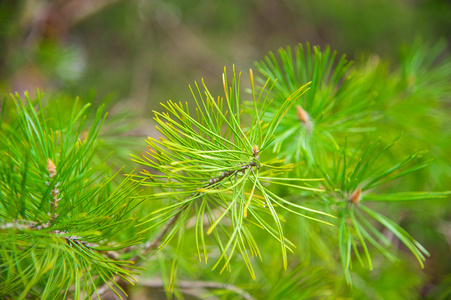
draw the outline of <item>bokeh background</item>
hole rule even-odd
[[[38,87],[47,93],[62,92],[92,101],[110,97],[116,102],[129,105],[147,114],[160,102],[168,99],[181,100],[190,97],[187,85],[203,77],[210,86],[221,83],[220,77],[223,67],[235,64],[239,70],[246,70],[269,51],[306,41],[322,46],[329,45],[341,54],[346,53],[349,58],[357,58],[363,53],[370,53],[395,60],[401,47],[412,43],[416,37],[422,37],[426,41],[436,42],[440,38],[451,40],[451,2],[444,0],[354,0],[344,1],[338,0],[224,1],[96,0],[71,0],[67,1],[33,0],[2,0],[0,4],[0,93],[32,91]]]
[[[27,90],[33,95],[38,87],[47,97],[80,98],[82,102],[108,103],[112,117],[128,109],[134,117],[133,135],[140,137],[154,134],[153,110],[159,109],[159,103],[167,100],[190,101],[191,97],[188,85],[203,78],[211,90],[221,90],[221,76],[224,66],[231,67],[234,63],[238,70],[246,72],[269,51],[306,42],[323,47],[327,45],[350,58],[357,60],[370,53],[396,65],[399,52],[420,39],[425,43],[433,43],[444,39],[448,46],[444,54],[449,56],[451,41],[451,0],[285,0],[281,1],[261,0],[242,1],[234,0],[169,1],[155,0],[70,0],[66,1],[24,0],[1,0],[0,5],[0,95],[4,96],[12,92],[22,93]],[[451,222],[445,223],[430,237],[423,237],[427,247],[433,254],[426,267],[422,286],[424,296],[436,284],[451,283],[451,234]],[[431,202],[442,207],[450,206],[442,201]]]

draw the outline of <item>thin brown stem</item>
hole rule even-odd
[[[169,220],[161,230],[160,232],[153,240],[146,243],[144,248],[142,251],[142,256],[136,255],[131,259],[134,263],[138,263],[141,257],[149,253],[157,248],[161,242],[164,237],[169,231],[180,216],[183,210],[180,211],[169,219]],[[97,293],[91,294],[91,299],[98,299],[97,294],[101,296],[110,290],[111,283],[122,283],[124,282],[121,277],[115,276],[114,280],[109,282],[110,283],[105,282],[101,287],[97,289]]]
[[[142,255],[146,255],[150,253],[152,251],[158,248],[159,244],[160,244],[164,237],[169,231],[180,216],[183,210],[180,210],[178,213],[171,217],[167,223],[165,225],[160,232],[152,241],[148,241],[145,245],[145,246],[142,252]],[[138,257],[137,255],[132,258],[132,261],[136,263],[139,259],[139,255]]]
[[[48,214],[51,216],[51,217],[49,221],[43,224],[40,224],[35,227],[35,229],[42,229],[50,227],[58,216],[56,212],[58,207],[58,203],[60,200],[58,187],[60,183],[59,182],[54,185],[54,186],[51,192],[52,199],[50,203],[52,207],[52,212]],[[47,170],[49,174],[49,179],[53,179],[56,175],[57,174],[56,170],[56,166],[50,158],[47,161]],[[45,183],[50,185],[50,182]]]
[[[250,300],[254,299],[249,293],[241,289],[234,285],[230,284],[223,283],[211,281],[197,281],[181,280],[177,282],[179,288],[183,290],[200,289],[219,289],[228,290],[233,292],[239,295],[243,299]],[[139,285],[153,289],[157,289],[164,288],[163,281],[160,279],[151,279],[140,282]]]
[[[176,214],[172,216],[154,239],[146,243],[142,251],[141,255],[136,255],[130,260],[137,264],[142,257],[157,249],[165,236],[168,233],[179,218],[186,207],[184,204]],[[240,172],[244,172],[248,169],[252,171],[253,167],[259,168],[258,162],[259,158],[258,154],[259,152],[257,146],[254,146],[253,151],[253,155],[255,159],[247,163],[243,163],[236,169],[222,172],[220,176],[210,179],[204,188],[213,187],[217,185],[220,182],[232,176],[236,176]],[[243,296],[243,291],[232,285],[228,285],[220,284],[220,286],[216,283],[198,281],[205,284],[204,288],[214,288],[218,289],[220,288],[234,291]],[[104,283],[101,287],[97,289],[99,296],[101,296],[109,290],[111,283],[122,283],[123,281],[119,276],[115,276],[114,280],[108,283]],[[197,198],[201,192],[198,191],[190,195],[190,198]],[[90,297],[93,299],[98,299],[95,293]],[[249,294],[245,293],[251,298],[244,298],[246,299],[252,299]],[[131,251],[129,247],[128,251]],[[239,289],[240,293],[237,292]],[[209,284],[212,286],[207,286]]]

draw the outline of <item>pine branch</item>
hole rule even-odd
[[[159,224],[173,215],[183,206],[187,208],[168,238],[163,243],[163,247],[173,238],[190,214],[196,215],[198,220],[208,219],[210,224],[206,234],[213,236],[222,253],[213,268],[223,263],[220,273],[230,268],[229,263],[234,252],[238,252],[244,260],[251,277],[255,276],[250,257],[255,255],[261,258],[256,241],[248,227],[256,226],[264,230],[280,243],[283,265],[287,266],[287,251],[291,251],[292,244],[284,237],[281,216],[278,210],[284,210],[331,226],[328,222],[300,213],[292,208],[300,209],[312,213],[333,217],[329,214],[293,203],[282,198],[267,188],[267,182],[315,192],[322,190],[297,184],[289,184],[285,181],[306,181],[298,178],[285,178],[282,174],[291,170],[292,166],[277,158],[271,157],[260,160],[261,152],[268,148],[274,139],[274,134],[285,115],[294,104],[308,89],[309,83],[302,85],[280,104],[272,119],[267,122],[263,121],[265,113],[271,102],[263,90],[258,95],[254,88],[252,71],[250,71],[253,105],[255,109],[250,126],[242,126],[241,119],[239,79],[241,75],[234,72],[230,86],[225,71],[223,76],[224,98],[215,99],[204,84],[204,94],[196,84],[200,100],[193,94],[197,106],[195,117],[189,114],[189,107],[169,101],[162,106],[168,111],[164,113],[155,112],[155,119],[163,136],[159,140],[148,138],[149,150],[142,158],[134,157],[135,162],[155,170],[154,175],[145,170],[137,177],[146,185],[162,191],[149,196],[152,199],[164,201],[169,198],[175,202],[155,211],[143,220],[142,226],[159,218]],[[196,221],[196,243],[199,256],[202,248],[207,260],[205,231],[202,224]],[[266,215],[271,215],[274,225],[267,224]],[[230,225],[230,231],[222,224],[226,219]],[[220,210],[220,216],[213,216],[211,212]]]
[[[152,241],[148,241],[140,252],[140,255],[136,255],[130,260],[137,264],[141,261],[140,260],[154,250],[156,250],[161,243],[166,234],[170,231],[183,212],[183,208],[181,208],[178,213],[177,213],[171,217],[164,227],[160,229],[159,233]],[[244,164],[235,170],[225,171],[218,177],[210,179],[204,187],[205,188],[211,187],[216,185],[222,181],[232,176],[236,176],[238,172],[243,172],[254,167],[258,168],[260,166],[254,161],[252,161],[247,164]],[[121,277],[116,276],[112,282],[106,283],[96,290],[100,297],[105,293],[112,287],[111,283],[114,282],[118,284],[126,283]],[[258,148],[253,148],[253,154],[255,159],[259,160],[258,152],[259,154]],[[188,198],[198,198],[201,193],[197,192],[192,195]],[[93,294],[92,297],[97,297],[97,295]],[[130,249],[126,249],[126,251],[130,251]],[[111,257],[117,257],[116,255]]]
[[[117,187],[113,186],[109,167],[101,161],[95,161],[98,134],[105,117],[101,108],[95,115],[89,130],[82,139],[78,137],[82,131],[88,105],[79,110],[75,108],[69,112],[69,120],[61,120],[67,113],[57,113],[59,123],[48,117],[49,107],[42,107],[40,100],[31,101],[26,93],[26,102],[15,95],[12,113],[1,118],[0,151],[2,155],[0,159],[0,264],[10,266],[0,270],[0,295],[18,298],[32,297],[45,298],[49,295],[79,298],[82,293],[90,293],[94,286],[117,275],[127,280],[133,280],[134,268],[130,261],[108,259],[107,251],[112,248],[120,249],[137,243],[136,237],[122,243],[118,233],[134,223],[128,214],[135,205],[133,194],[138,185],[127,178]],[[110,247],[113,236],[115,247]]]
[[[146,243],[144,248],[141,252],[141,256],[145,256],[147,255],[154,250],[156,250],[161,243],[166,234],[167,234],[179,218],[183,210],[180,210],[178,213],[171,217],[164,227],[160,229],[159,234],[151,241]],[[134,256],[132,259],[136,264],[139,260],[139,256]]]
[[[300,44],[292,51],[290,47],[279,49],[277,56],[271,52],[261,61],[256,64],[264,82],[268,80],[275,85],[272,94],[275,103],[267,109],[266,118],[270,119],[274,118],[279,104],[284,102],[286,98],[307,82],[311,81],[310,90],[302,96],[295,110],[289,111],[282,121],[278,129],[273,146],[273,151],[283,156],[287,161],[297,163],[306,162],[309,169],[320,159],[327,156],[325,151],[337,149],[342,141],[344,136],[364,132],[374,131],[376,128],[368,126],[380,117],[372,108],[373,104],[367,94],[368,92],[362,85],[358,75],[349,71],[353,62],[348,62],[345,55],[336,60],[337,53],[328,47],[321,52],[319,46],[310,47],[308,42],[305,46]]]
[[[142,258],[144,257],[154,250],[156,250],[165,236],[169,231],[180,216],[182,212],[181,210],[180,212],[174,215],[165,225],[160,231],[158,235],[151,241],[147,242],[142,250],[140,255],[136,255],[130,260],[138,265]],[[113,280],[104,284],[98,288],[96,292],[91,295],[91,299],[99,299],[98,296],[100,297],[113,288],[113,282],[119,285],[128,283],[120,277],[116,275]],[[130,251],[130,249],[126,249],[126,251]]]
[[[165,236],[176,222],[186,207],[187,206],[180,208],[179,212],[172,216],[159,233],[151,242],[147,242],[144,248],[141,252],[143,256],[158,248],[159,245]],[[252,161],[246,164],[241,164],[239,168],[232,170],[222,172],[220,176],[210,179],[207,184],[203,187],[199,187],[199,190],[206,188],[213,187],[219,184],[220,182],[233,176],[237,176],[238,172],[242,172],[244,174],[245,171],[253,168],[254,167],[259,168],[257,161]],[[186,199],[194,198],[195,199],[199,197],[203,193],[199,192],[196,192]],[[254,157],[258,162],[259,158],[257,148],[254,148]],[[138,262],[138,256],[135,256],[131,261]]]
[[[194,250],[200,261],[214,258],[212,270],[229,271],[234,281],[247,286],[238,273],[246,268],[253,280],[260,275],[265,276],[261,288],[251,290],[268,299],[346,296],[339,287],[344,278],[351,285],[351,272],[361,272],[355,263],[372,271],[381,262],[372,256],[382,254],[391,261],[399,260],[389,251],[394,237],[408,249],[423,267],[428,251],[407,232],[396,219],[392,221],[386,214],[395,213],[391,203],[446,198],[451,192],[423,191],[441,180],[448,182],[451,175],[447,153],[450,133],[443,102],[449,95],[450,60],[436,64],[444,45],[435,46],[429,54],[419,43],[404,55],[401,67],[393,71],[374,56],[352,70],[344,55],[340,59],[328,48],[297,46],[292,56],[290,48],[280,50],[277,57],[271,53],[257,66],[263,78],[260,86],[256,86],[250,70],[250,94],[243,110],[239,74],[234,71],[230,82],[223,73],[223,97],[213,97],[204,82],[191,88],[196,106],[169,101],[163,105],[165,112],[155,112],[155,120],[163,138],[146,140],[150,149],[141,157],[132,159],[146,168],[141,173],[128,176],[121,184],[117,185],[98,146],[100,128],[106,118],[101,108],[90,121],[87,116],[88,106],[65,113],[41,107],[40,101],[13,97],[16,109],[1,108],[0,125],[0,278],[0,298],[81,298],[87,295],[95,299],[110,290],[122,298],[122,287],[133,283],[136,268],[170,243],[161,259],[161,279],[146,280],[141,285],[157,289],[167,288],[168,297],[176,285],[183,291],[209,289],[235,293],[238,298],[253,299],[248,292],[234,285],[215,281],[177,280],[179,274],[189,274]],[[318,253],[321,260],[330,267],[341,263],[344,276],[328,275],[296,262],[288,264],[288,252],[302,253],[308,262],[311,250]],[[282,267],[291,271],[282,275],[273,264],[260,264],[256,273],[253,266],[265,256],[263,250],[274,249],[274,239],[280,247]],[[159,209],[130,214],[144,197],[155,202]],[[401,150],[392,143],[384,144],[380,139],[399,135],[399,131],[405,131],[407,137]],[[409,152],[416,148],[429,150],[437,158],[433,169],[424,174],[425,167],[432,161],[423,158],[426,151]],[[136,196],[134,191],[140,184],[152,188],[148,195]],[[300,217],[301,235],[294,231],[292,216]],[[153,238],[140,245],[140,238],[153,227]],[[382,215],[369,202],[386,203]],[[419,171],[424,173],[409,182],[406,175]],[[420,191],[402,191],[406,182]],[[123,145],[113,138],[105,148]],[[358,275],[360,288],[365,286],[365,276]],[[335,218],[333,225],[322,218]],[[137,235],[134,220],[141,226]],[[323,228],[318,223],[337,226]],[[169,271],[167,258],[173,258]],[[119,130],[112,126],[112,136]],[[323,286],[326,277],[332,281]],[[292,239],[303,241],[295,245]],[[126,262],[120,257],[132,257]],[[338,257],[333,250],[338,247]]]
[[[384,148],[380,141],[374,143],[364,140],[360,148],[352,151],[345,146],[342,150],[338,151],[339,157],[333,157],[334,165],[328,170],[321,170],[326,179],[326,192],[322,196],[330,203],[336,206],[338,216],[338,234],[339,250],[343,269],[347,283],[351,284],[351,271],[352,253],[356,256],[362,266],[366,266],[369,270],[373,270],[373,264],[369,249],[370,244],[392,261],[397,259],[386,249],[393,243],[372,223],[368,219],[373,219],[395,235],[412,253],[423,268],[425,257],[430,255],[427,250],[399,225],[383,215],[366,206],[366,202],[375,201],[384,201],[388,203],[395,201],[411,201],[444,198],[451,192],[401,192],[379,195],[375,191],[376,187],[419,170],[425,167],[427,163],[417,161],[421,156],[420,152],[415,153],[404,159],[399,159],[391,164],[377,164],[394,145],[396,141]],[[360,254],[362,250],[367,262],[363,262]],[[361,250],[357,247],[358,243],[362,248]]]
[[[42,229],[50,227],[58,216],[56,212],[58,207],[58,203],[61,199],[59,197],[59,192],[58,187],[60,184],[60,182],[57,182],[54,186],[51,191],[51,195],[52,199],[50,202],[52,208],[52,212],[50,213],[51,217],[49,221],[43,224],[36,225],[35,229]],[[47,164],[47,170],[49,174],[49,177],[50,181],[54,178],[57,172],[56,171],[56,167],[52,160],[48,157]],[[51,182],[45,182],[48,186]]]
[[[49,234],[55,236],[65,242],[70,246],[72,246],[72,243],[79,245],[83,245],[86,248],[97,251],[100,253],[103,253],[103,251],[95,249],[95,244],[91,244],[85,241],[81,240],[82,237],[78,236],[68,235],[68,231],[62,230],[54,230],[50,231],[46,231],[41,234]],[[22,224],[17,220],[13,220],[13,222],[9,222],[0,224],[0,230],[17,231],[25,232],[36,231],[41,231],[49,227],[47,224],[39,225],[33,222],[29,222]]]

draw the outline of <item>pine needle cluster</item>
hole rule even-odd
[[[1,141],[0,220],[0,296],[12,299],[24,299],[30,297],[49,299],[84,298],[91,293],[103,282],[109,282],[116,275],[131,282],[138,273],[131,261],[114,259],[114,252],[140,242],[136,237],[125,238],[119,233],[133,222],[129,214],[139,202],[134,198],[137,186],[129,177],[116,187],[111,183],[115,175],[97,154],[98,143],[97,139],[104,117],[102,109],[98,110],[89,129],[85,129],[86,115],[89,105],[73,110],[69,120],[58,119],[58,114],[49,116],[47,109],[41,106],[40,95],[36,101],[31,101],[27,94],[23,100],[17,95],[12,97],[12,101],[3,101],[0,137]]]
[[[0,296],[17,299],[30,297],[49,299],[101,297],[110,288],[121,297],[144,265],[144,278],[159,276],[160,281],[141,281],[142,285],[164,287],[168,296],[183,298],[184,290],[202,288],[224,297],[279,299],[335,298],[344,295],[384,299],[389,294],[382,288],[374,287],[367,275],[369,270],[387,271],[391,263],[408,265],[403,249],[411,253],[422,268],[429,253],[406,229],[401,217],[409,213],[407,202],[420,209],[433,199],[447,198],[451,174],[449,148],[450,125],[445,113],[451,98],[451,59],[441,56],[445,46],[442,42],[428,48],[418,43],[402,52],[399,67],[391,67],[377,56],[364,57],[356,64],[332,51],[307,44],[279,50],[277,55],[272,53],[256,64],[257,76],[251,70],[247,81],[241,82],[241,74],[234,69],[223,74],[223,91],[216,97],[203,82],[190,87],[193,99],[190,103],[169,101],[162,104],[162,111],[154,111],[154,120],[161,136],[146,139],[148,149],[143,155],[131,154],[132,162],[141,169],[118,180],[101,149],[100,129],[106,118],[101,108],[89,117],[89,107],[76,104],[67,118],[67,112],[55,113],[54,105],[43,106],[41,100],[22,99],[17,95],[4,102],[0,123],[0,177]],[[390,294],[391,299],[402,299],[406,293]]]

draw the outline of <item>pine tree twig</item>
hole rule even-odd
[[[198,289],[220,289],[232,291],[240,296],[244,299],[248,300],[252,300],[254,299],[249,293],[242,289],[234,285],[230,284],[223,283],[211,281],[198,281],[200,280],[193,281],[185,280],[181,280],[177,282],[179,288],[183,290]],[[151,280],[146,280],[139,283],[140,285],[148,288],[155,289],[164,288],[163,280],[159,279],[149,279]]]
[[[171,227],[177,220],[183,210],[183,206],[179,212],[171,218],[169,220],[155,239],[146,243],[144,248],[142,254],[145,255],[156,249],[166,233],[171,229]],[[226,171],[222,172],[220,176],[213,178],[211,178],[208,182],[203,188],[207,188],[215,185],[216,184],[233,175],[237,175],[240,171],[244,173],[246,169],[252,169],[252,167],[260,168],[256,161],[252,161],[246,164],[241,164],[239,168],[234,170]],[[110,250],[107,255],[111,258],[115,259],[119,254]],[[131,246],[122,250],[121,253],[129,252],[137,248],[135,246]],[[253,150],[254,156],[259,161],[257,146],[254,146]],[[189,198],[196,198],[201,192],[197,191],[190,195]],[[131,260],[137,263],[137,255]]]
[[[259,146],[255,145],[252,147],[252,151],[254,159],[247,163],[240,163],[238,169],[226,171],[222,172],[220,176],[219,177],[211,178],[205,186],[207,188],[216,184],[233,175],[236,177],[239,172],[240,172],[244,175],[246,170],[248,169],[252,171],[253,167],[256,167],[258,170],[260,166],[259,163],[260,159],[258,147]],[[195,193],[197,197],[197,195],[199,193]]]
[[[169,220],[161,230],[160,232],[153,240],[146,243],[144,248],[142,251],[142,256],[136,255],[130,260],[137,264],[143,255],[146,255],[157,248],[166,234],[167,234],[177,220],[181,214],[183,210],[180,211],[169,219]],[[110,284],[104,283],[101,287],[96,290],[99,296],[103,295],[110,290]],[[112,282],[119,283],[124,282],[121,277],[116,276]],[[91,297],[91,299],[99,299],[95,292]]]
[[[13,222],[9,222],[0,224],[0,230],[12,229],[23,230],[32,229],[33,227],[33,225],[27,224],[20,224],[16,221],[18,220],[13,220]]]
[[[34,230],[40,230],[48,228],[43,225],[38,225],[34,222],[31,221],[27,223],[23,224],[19,223],[18,220],[13,220],[13,222],[8,222],[0,224],[0,230],[14,229],[19,231]],[[80,246],[83,246],[89,249],[94,250],[93,246],[94,245],[80,239],[82,238],[78,236],[63,236],[62,238],[67,242],[69,246],[72,246],[71,242]],[[54,230],[49,232],[49,233],[57,236],[62,234],[66,234],[68,232],[66,231]]]
[[[142,252],[142,255],[146,255],[157,248],[163,239],[164,237],[169,231],[180,216],[183,209],[181,209],[178,213],[171,217],[167,223],[165,225],[160,232],[152,241],[148,241],[145,245],[145,246]],[[134,256],[131,261],[137,262],[139,258],[139,256]]]
[[[61,184],[59,182],[54,185],[51,192],[52,200],[50,203],[52,207],[52,213],[48,214],[52,216],[51,217],[49,221],[43,224],[39,224],[34,228],[38,230],[50,227],[58,216],[57,212],[56,211],[58,207],[58,202],[60,201],[59,194],[58,186]],[[49,158],[47,162],[47,170],[49,174],[49,178],[51,179],[55,177],[57,173],[56,171],[56,167],[52,160]],[[45,182],[48,186],[51,182]]]
[[[130,260],[137,264],[141,258],[158,248],[166,234],[167,234],[183,212],[186,206],[182,206],[176,214],[172,216],[154,239],[146,243],[140,255],[136,255]],[[259,151],[257,145],[252,148],[254,160],[247,163],[242,164],[236,169],[222,172],[220,176],[210,179],[204,188],[206,188],[213,186],[222,181],[234,175],[236,176],[240,172],[244,173],[247,169],[252,170],[253,167],[259,168],[258,162],[260,158],[258,155]],[[101,296],[107,292],[110,288],[109,283],[104,283],[97,291],[98,295]],[[237,287],[231,286],[227,288],[222,285],[224,287],[218,287],[216,282],[216,286],[213,285],[209,288],[214,288],[218,289],[221,288],[231,290],[238,289]],[[115,276],[113,282],[120,284],[123,280],[119,276]],[[198,191],[190,195],[190,198],[196,198],[202,192]],[[94,299],[98,299],[97,294],[94,293],[91,297]],[[131,251],[132,247],[126,248],[125,252]],[[106,254],[111,258],[116,255]],[[253,299],[252,298],[244,298],[246,299]]]
[[[216,184],[233,175],[237,176],[236,175],[240,172],[244,174],[247,169],[251,169],[254,167],[259,168],[259,166],[257,162],[259,159],[259,155],[258,157],[257,154],[254,154],[254,157],[258,160],[256,161],[254,160],[253,160],[246,164],[240,165],[240,168],[235,170],[225,171],[218,177],[213,178],[209,180],[205,187],[207,188]],[[258,149],[257,152],[255,152],[258,153]]]

